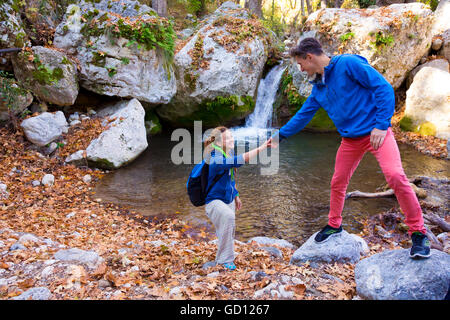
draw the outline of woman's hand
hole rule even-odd
[[[238,195],[235,199],[236,209],[237,211],[241,209],[242,205],[242,203]]]

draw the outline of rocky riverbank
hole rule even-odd
[[[336,262],[332,259],[325,263],[310,259],[303,261],[292,258],[302,256],[295,247],[284,241],[265,238],[243,243],[236,240],[236,272],[228,272],[219,266],[206,267],[215,257],[216,248],[213,235],[201,229],[194,229],[175,216],[163,219],[151,219],[121,206],[105,203],[93,193],[94,185],[107,171],[64,163],[63,158],[56,156],[43,156],[25,138],[23,132],[12,133],[3,128],[0,132],[2,146],[0,168],[2,188],[0,224],[0,299],[119,299],[359,299],[354,270],[358,258]],[[355,235],[363,247],[357,254],[366,257],[388,250],[402,248],[402,244],[385,238],[381,241],[368,238],[367,242]],[[85,120],[71,129],[70,134],[86,133],[94,120]],[[81,135],[78,142],[86,143],[87,137]],[[54,178],[41,180],[50,175]]]

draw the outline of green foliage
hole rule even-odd
[[[359,8],[359,2],[356,0],[344,0],[344,1],[341,6],[341,8],[347,9],[358,8]]]
[[[26,90],[17,86],[12,74],[4,71],[0,69],[0,102],[6,105],[9,110],[16,110],[18,106],[18,96],[24,96],[27,92]]]
[[[116,67],[112,67],[112,66],[110,67],[106,67],[107,71],[108,71],[108,75],[109,77],[113,77],[117,72],[117,68]]]
[[[348,32],[345,34],[340,36],[340,41],[343,42],[347,41],[354,37],[356,35],[352,32]]]
[[[400,128],[404,131],[414,131],[415,128],[414,127],[413,121],[410,117],[406,116],[404,116],[399,122],[399,124]]]
[[[378,52],[385,48],[389,46],[392,46],[394,42],[394,37],[390,34],[388,34],[384,35],[382,31],[378,31],[377,33],[373,34],[371,34],[371,36],[375,35],[375,41],[370,42],[374,49]]]
[[[435,11],[439,3],[439,0],[421,0],[417,1],[428,5],[429,5],[430,9],[433,11]]]
[[[130,61],[129,58],[124,57],[122,58],[121,59],[122,64],[127,65],[128,65]]]
[[[62,69],[58,67],[53,69],[54,70],[50,70],[50,68],[43,64],[41,62],[38,55],[34,54],[34,59],[33,61],[35,69],[32,71],[33,79],[37,81],[39,84],[44,85],[50,85],[54,84],[64,77]]]
[[[376,4],[376,0],[358,0],[359,6],[361,8],[367,8],[372,5],[375,5]]]

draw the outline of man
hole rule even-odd
[[[405,215],[405,223],[408,225],[413,244],[409,254],[413,258],[426,258],[430,256],[430,245],[424,225],[422,212],[417,198],[404,173],[398,148],[391,129],[391,118],[394,112],[395,104],[394,90],[378,71],[371,67],[363,56],[346,54],[329,57],[325,55],[319,42],[313,38],[306,38],[290,51],[290,55],[296,60],[302,71],[307,73],[313,85],[312,92],[298,112],[278,132],[280,141],[302,130],[309,122],[320,107],[324,108],[334,123],[343,140],[336,155],[335,170],[331,183],[330,206],[328,224],[314,238],[317,243],[325,242],[331,236],[342,232],[342,214],[347,187],[351,177],[363,156],[368,150],[375,156],[389,185],[394,191],[401,208]],[[276,147],[273,135],[270,140],[271,146]]]

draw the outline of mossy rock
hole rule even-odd
[[[323,108],[319,108],[310,122],[306,125],[305,129],[310,130],[308,131],[325,132],[333,132],[337,131],[337,130],[333,122],[329,117],[327,113]],[[302,108],[292,108],[292,107],[289,109],[292,115],[293,117],[297,111]]]
[[[404,131],[415,132],[420,134],[424,136],[435,136],[437,131],[436,127],[433,123],[429,122],[425,122],[421,124],[417,125],[415,125],[415,121],[411,118],[407,116],[405,116],[400,120],[399,124],[400,128]]]
[[[255,105],[254,97],[248,96],[233,96],[227,97],[217,96],[215,99],[203,102],[198,106],[194,112],[187,116],[182,116],[168,120],[172,125],[182,127],[193,127],[194,121],[202,121],[202,126],[205,128],[210,128],[222,125],[233,124],[245,118],[245,117],[253,112]]]
[[[437,131],[436,127],[433,123],[429,122],[425,122],[417,127],[417,131],[422,135],[427,136],[435,136]]]
[[[414,121],[409,117],[408,116],[404,116],[399,122],[399,124],[400,128],[404,131],[415,131]]]

